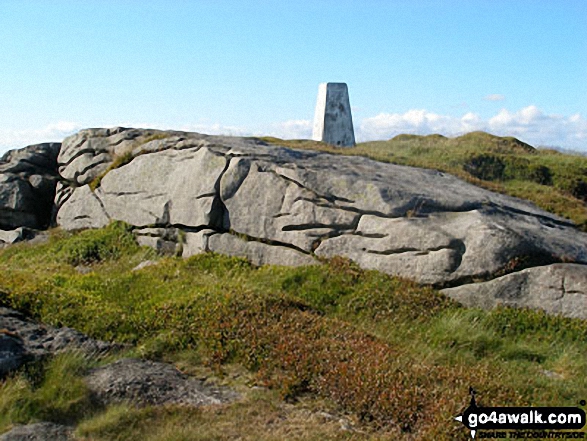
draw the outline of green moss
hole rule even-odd
[[[124,154],[116,157],[115,158],[105,171],[100,174],[89,183],[89,186],[92,191],[95,191],[100,185],[102,180],[109,172],[113,170],[121,167],[131,162],[134,157],[131,151],[129,151]]]

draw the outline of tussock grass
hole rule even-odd
[[[451,419],[466,406],[469,385],[478,390],[481,405],[575,405],[587,395],[587,381],[584,375],[587,362],[587,323],[525,310],[497,309],[490,312],[463,308],[429,288],[373,271],[364,271],[345,259],[334,259],[321,266],[293,268],[268,266],[256,267],[242,259],[205,253],[186,259],[156,257],[151,250],[137,246],[125,224],[115,223],[104,229],[71,234],[55,232],[51,242],[37,247],[24,244],[0,251],[0,303],[26,310],[48,323],[74,327],[96,338],[135,344],[135,352],[145,357],[175,361],[189,371],[207,368],[221,378],[233,364],[250,371],[245,384],[267,387],[295,407],[287,415],[297,415],[302,400],[317,400],[352,418],[365,434],[348,433],[316,421],[314,414],[291,425],[279,423],[277,433],[267,421],[275,415],[268,408],[282,402],[276,398],[268,403],[232,404],[217,410],[146,409],[114,408],[102,412],[89,406],[79,433],[94,439],[225,439],[240,427],[245,435],[262,432],[258,439],[316,439],[312,431],[326,439],[435,439],[466,439],[466,432]],[[4,382],[0,397],[5,409],[19,409],[15,402],[36,403],[38,410],[10,413],[3,425],[46,417],[58,421],[78,414],[76,403],[84,403],[84,393],[62,393],[47,386],[42,395],[18,376]],[[40,397],[61,394],[72,407],[58,405],[59,411],[52,411],[49,403]],[[135,272],[131,270],[145,257],[158,263]],[[74,267],[84,265],[92,271],[82,275]],[[183,425],[194,430],[182,432],[173,429]],[[75,385],[80,371],[68,383]]]
[[[51,421],[64,424],[70,424],[97,409],[80,375],[88,370],[93,363],[88,357],[76,352],[58,354],[49,360],[37,362],[0,383],[0,433],[5,431],[15,424],[22,424],[41,421]]]

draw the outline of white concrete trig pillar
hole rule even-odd
[[[312,140],[321,141],[339,147],[351,147],[355,146],[355,140],[347,83],[320,83],[319,88],[315,114]]]

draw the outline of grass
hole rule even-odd
[[[171,441],[188,440],[275,440],[339,440],[374,439],[373,435],[341,431],[341,425],[336,418],[329,418],[316,413],[311,407],[300,405],[296,406],[285,403],[273,392],[259,391],[241,402],[228,406],[216,406],[204,409],[195,409],[176,407],[136,409],[128,406],[118,406],[111,408],[91,419],[81,423],[76,432],[78,436],[99,441],[132,440],[142,441],[167,440]]]
[[[476,185],[495,191],[532,201],[541,208],[575,222],[583,231],[587,231],[587,157],[578,155],[564,154],[553,150],[543,149],[536,149],[512,137],[498,137],[482,132],[473,132],[456,138],[449,138],[439,135],[420,136],[414,135],[399,135],[390,140],[361,143],[351,149],[338,149],[320,142],[304,140],[283,140],[268,137],[259,139],[271,144],[281,145],[292,148],[317,150],[337,154],[365,156],[376,160],[403,165],[435,169],[450,173]]]
[[[23,424],[35,421],[51,421],[63,424],[69,424],[81,418],[95,410],[95,406],[92,402],[89,394],[81,376],[93,362],[87,357],[78,353],[64,353],[56,356],[52,359],[30,365],[24,370],[4,380],[0,385],[0,434],[13,424]]]
[[[499,309],[490,312],[462,308],[432,289],[373,271],[364,271],[345,259],[334,259],[322,266],[291,268],[270,266],[256,267],[242,259],[206,253],[186,259],[156,256],[153,251],[136,245],[129,227],[117,222],[106,228],[73,234],[55,231],[47,244],[32,246],[25,243],[0,250],[0,303],[23,310],[48,323],[73,327],[94,337],[132,344],[134,355],[174,362],[187,371],[212,373],[247,392],[241,402],[210,409],[146,408],[121,407],[102,409],[94,408],[80,379],[89,362],[75,358],[66,363],[56,359],[41,367],[36,380],[21,372],[3,382],[0,391],[1,429],[16,423],[45,419],[75,423],[79,434],[92,439],[235,439],[237,433],[244,439],[466,439],[466,432],[451,420],[466,406],[469,385],[476,387],[482,405],[575,405],[587,395],[587,323],[525,310]],[[323,421],[319,410],[325,408],[337,415],[346,415],[360,431],[341,431],[338,419]],[[135,272],[131,269],[147,258],[158,263]],[[231,365],[241,368],[240,380],[230,379]],[[80,264],[90,271],[79,273]]]

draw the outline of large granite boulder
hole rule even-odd
[[[207,250],[246,257],[259,264],[303,265],[316,263],[321,258],[344,256],[356,261],[360,266],[442,287],[449,287],[493,278],[522,268],[559,262],[587,263],[587,234],[577,231],[571,222],[539,209],[529,202],[488,191],[441,172],[378,162],[366,158],[333,155],[311,151],[299,151],[271,145],[256,139],[212,136],[179,132],[161,132],[119,128],[86,130],[65,140],[59,158],[61,175],[66,179],[55,199],[59,207],[57,223],[67,229],[102,227],[115,218],[136,226],[141,242],[185,257]]]
[[[57,158],[62,143],[44,143],[26,147],[22,149],[8,151],[0,159],[0,230],[12,230],[22,227],[41,229],[46,228],[51,222],[56,185],[59,178],[57,167]]]
[[[535,309],[541,309],[552,314],[558,314],[569,317],[587,319],[587,266],[574,264],[554,264],[549,266],[534,267],[506,275],[487,282],[468,284],[442,290],[443,293],[467,306],[489,309],[499,306],[523,307]]]

